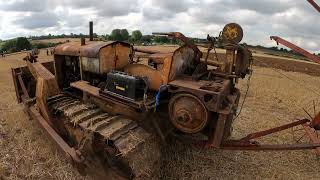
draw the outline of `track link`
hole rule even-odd
[[[104,142],[112,142],[113,147],[116,147],[118,152],[114,158],[121,159],[122,162],[126,162],[132,171],[136,179],[148,179],[152,177],[153,171],[156,171],[157,162],[160,155],[158,144],[154,136],[143,129],[134,121],[120,115],[112,115],[103,111],[98,107],[91,103],[85,103],[76,98],[64,94],[60,94],[55,96],[48,98],[47,102],[49,110],[51,111],[53,115],[58,115],[63,116],[67,124],[71,125],[75,129],[80,128],[82,132],[99,134],[103,138]]]

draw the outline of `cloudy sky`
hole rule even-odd
[[[311,51],[320,52],[320,14],[305,0],[186,0],[182,1],[174,0],[0,0],[0,39],[7,39],[19,36],[39,35],[48,34],[61,34],[80,33],[87,34],[88,30],[88,20],[94,20],[94,31],[99,34],[109,34],[113,28],[126,28],[130,31],[137,29],[141,30],[143,34],[149,34],[156,31],[179,31],[191,37],[197,37],[204,38],[208,34],[217,36],[225,24],[231,22],[239,23],[244,29],[244,41],[251,44],[258,45],[273,46],[276,44],[269,39],[270,34],[280,36],[297,44]],[[320,5],[320,0],[315,1]]]

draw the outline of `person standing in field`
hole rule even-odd
[[[47,56],[49,56],[49,51],[50,50],[46,49]]]

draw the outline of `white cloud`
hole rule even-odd
[[[187,0],[139,0],[135,1],[127,0],[57,0],[53,1],[45,0],[0,0],[0,38],[6,39],[18,36],[38,35],[47,34],[59,34],[82,33],[87,34],[88,30],[88,21],[93,20],[95,25],[93,30],[99,34],[110,33],[113,28],[126,28],[130,31],[139,29],[146,34],[157,31],[180,31],[188,36],[197,37],[206,37],[207,34],[218,35],[226,23],[233,22],[239,23],[244,29],[244,41],[255,45],[259,44],[269,46],[276,44],[269,39],[269,35],[276,35],[287,39],[311,51],[320,51],[320,32],[319,15],[307,1],[287,0]]]

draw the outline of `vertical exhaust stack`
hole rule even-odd
[[[90,21],[89,24],[89,31],[90,41],[93,41],[93,21]]]

